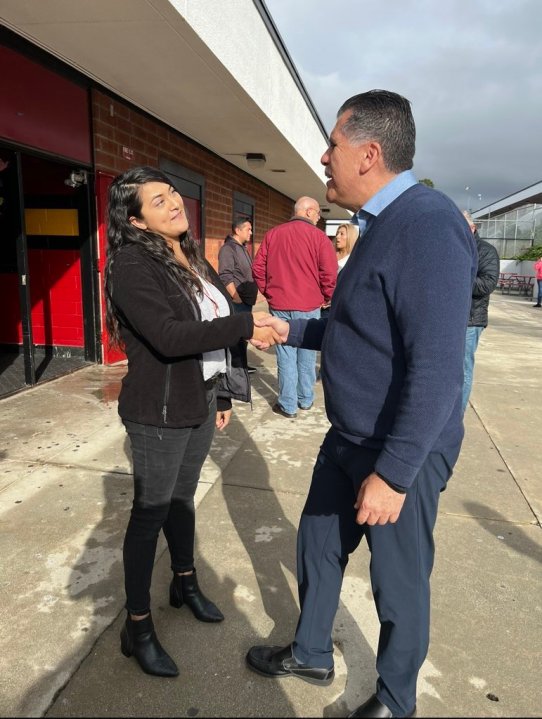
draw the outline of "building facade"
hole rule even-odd
[[[496,247],[501,259],[511,259],[517,256],[534,245],[542,245],[542,181],[516,192],[473,213],[481,237],[487,240]]]
[[[175,36],[179,68],[169,56],[165,75],[154,43],[149,48],[135,42],[128,47],[111,47],[111,18],[102,4],[90,24],[83,14],[71,19],[90,35],[74,41],[67,22],[51,21],[45,15],[54,11],[54,2],[47,8],[35,0],[6,1],[0,33],[0,66],[4,82],[0,109],[0,294],[4,309],[0,323],[0,394],[5,394],[89,362],[111,363],[122,359],[122,353],[110,350],[104,320],[103,273],[106,255],[107,191],[113,177],[136,164],[163,168],[184,198],[193,234],[199,239],[208,260],[216,267],[218,252],[236,214],[244,214],[254,222],[253,254],[268,228],[291,217],[295,197],[311,193],[325,208],[325,182],[317,162],[326,145],[325,133],[262,2],[236,2],[234,17],[224,14],[224,25],[242,20],[261,40],[254,52],[269,51],[271,68],[249,73],[250,56],[239,67],[229,55],[228,41],[217,47],[217,31],[206,26],[204,8],[210,2],[184,3],[184,16],[175,3],[134,0],[130,6],[142,29],[156,32],[156,43]],[[264,99],[254,87],[250,96],[246,88],[273,67],[284,86],[267,87]],[[190,80],[183,79],[182,61],[191,55]],[[104,61],[124,49],[125,57],[112,66]],[[152,12],[161,5],[160,24],[153,23]],[[277,102],[291,95],[289,111]],[[117,34],[125,21],[113,18]],[[155,73],[158,79],[154,84],[144,76]],[[10,379],[2,386],[1,375]]]

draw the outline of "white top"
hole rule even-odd
[[[201,315],[202,321],[211,321],[216,318],[229,316],[230,312],[228,303],[226,299],[218,289],[211,283],[199,276],[203,289],[203,295],[198,294],[197,299]],[[205,381],[220,373],[225,373],[227,368],[226,359],[226,351],[222,349],[202,353],[203,365],[203,377]]]
[[[339,259],[338,260],[338,265],[339,269],[342,269],[345,265],[349,258],[350,254],[347,255]]]

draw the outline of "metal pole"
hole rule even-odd
[[[21,156],[20,152],[15,152],[17,171],[17,190],[19,210],[18,217],[17,240],[17,262],[19,281],[19,294],[21,313],[23,349],[24,355],[25,383],[33,386],[36,382],[35,361],[32,326],[30,284],[24,206],[24,194]]]

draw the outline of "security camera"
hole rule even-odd
[[[83,185],[87,184],[87,172],[84,170],[73,170],[70,174],[68,179],[64,180],[64,184],[68,186],[73,188],[77,188]]]

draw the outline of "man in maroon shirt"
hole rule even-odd
[[[330,302],[337,278],[337,261],[332,243],[323,231],[316,227],[320,214],[319,202],[309,197],[301,197],[295,204],[294,215],[289,221],[273,228],[266,233],[253,265],[253,276],[261,293],[265,296],[272,314],[285,319],[320,318],[320,308]],[[316,356],[315,351],[277,345],[276,350],[279,391],[277,403],[273,406],[273,412],[289,418],[296,417],[298,408],[308,410],[313,405]]]

